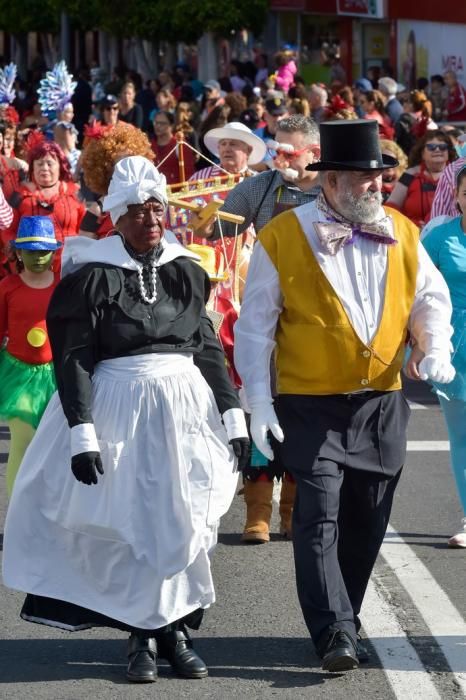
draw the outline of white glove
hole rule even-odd
[[[435,382],[445,384],[449,383],[454,379],[456,372],[450,360],[450,354],[445,352],[439,353],[432,352],[424,357],[419,364],[418,369],[420,377],[423,381],[429,379]]]
[[[251,407],[251,413],[250,430],[252,438],[257,448],[268,460],[273,460],[274,455],[267,438],[268,429],[279,442],[283,442],[284,438],[283,432],[279,424],[278,419],[272,404],[268,399],[252,401],[250,401]]]

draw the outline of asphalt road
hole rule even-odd
[[[408,397],[420,405],[412,413],[409,432],[412,447],[397,492],[391,524],[363,610],[364,629],[370,638],[371,662],[348,674],[329,674],[322,672],[301,617],[295,590],[291,544],[275,535],[267,546],[243,546],[239,540],[244,514],[242,498],[238,495],[223,522],[213,564],[218,601],[206,615],[204,625],[196,635],[195,646],[209,666],[209,678],[198,681],[177,679],[163,661],[158,682],[148,686],[128,685],[125,679],[126,635],[105,629],[72,634],[21,621],[18,614],[23,595],[1,587],[0,678],[0,698],[7,700],[81,700],[85,698],[104,700],[155,698],[307,698],[340,700],[346,698],[421,700],[465,697],[466,691],[466,550],[449,550],[445,542],[458,529],[461,513],[450,471],[445,430],[439,408],[424,386],[408,386]],[[0,463],[1,473],[0,520],[2,524],[6,508],[4,480],[8,430],[0,425]],[[279,529],[275,511],[273,523],[274,533]]]

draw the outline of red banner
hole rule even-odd
[[[342,14],[369,17],[383,17],[383,0],[337,0],[337,13]]]

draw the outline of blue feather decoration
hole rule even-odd
[[[73,76],[68,71],[65,61],[62,60],[54,66],[52,70],[47,72],[45,77],[40,82],[40,86],[38,90],[38,99],[42,112],[45,114],[56,111],[59,112],[69,103],[74,92],[77,84],[73,79]]]
[[[6,65],[4,69],[0,69],[0,104],[11,104],[14,100],[16,96],[16,92],[13,86],[16,79],[17,71],[17,66],[13,63]]]

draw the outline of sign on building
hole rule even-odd
[[[415,87],[417,78],[422,77],[428,78],[435,74],[442,74],[449,70],[455,71],[459,80],[464,84],[466,75],[465,63],[466,59],[466,25],[458,24],[400,20],[397,24],[398,48],[398,79],[408,88]]]
[[[384,18],[384,0],[337,0],[337,13],[343,15],[349,15],[372,18]]]

